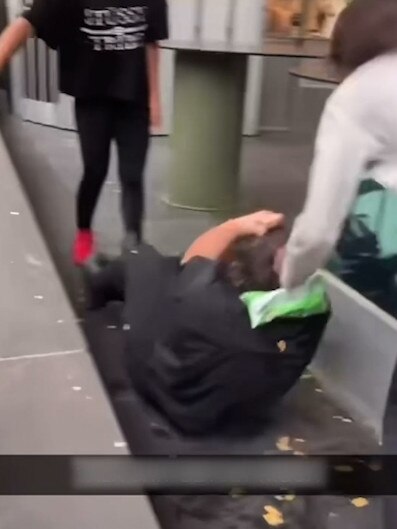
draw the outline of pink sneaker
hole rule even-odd
[[[75,265],[80,266],[82,265],[93,256],[94,252],[94,236],[92,230],[79,230],[76,235],[73,248],[73,257]]]

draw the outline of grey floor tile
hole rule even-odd
[[[0,454],[70,455],[75,454],[117,454],[128,453],[125,447],[118,448],[113,444],[124,441],[104,392],[96,374],[96,369],[87,353],[74,354],[32,359],[19,359],[2,362],[0,372]]]
[[[1,496],[0,501],[0,529],[134,529],[158,529],[158,525],[146,497],[140,496],[113,496],[109,497],[57,496],[46,497],[40,496]]]

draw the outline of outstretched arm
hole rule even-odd
[[[356,125],[346,114],[343,109],[336,106],[332,101],[327,105],[322,118],[316,141],[315,154],[311,169],[309,187],[303,211],[296,221],[287,245],[281,272],[281,285],[289,289],[299,286],[318,269],[326,264],[336,244],[357,193],[361,177],[369,160],[376,159],[378,148],[376,141],[366,130]]]
[[[155,129],[161,127],[162,121],[161,99],[160,92],[160,51],[159,46],[156,42],[147,44],[146,52],[147,54],[147,61],[149,89],[149,97],[150,119],[151,126]]]
[[[150,120],[152,128],[157,128],[161,126],[162,119],[160,89],[160,51],[158,42],[168,38],[168,8],[166,0],[152,0],[148,14],[147,47],[146,45],[149,92]]]
[[[0,71],[2,71],[14,54],[34,33],[33,27],[27,19],[23,17],[19,17],[6,28],[0,36]]]
[[[227,250],[232,243],[241,237],[253,235],[262,236],[270,230],[282,225],[284,218],[282,214],[265,211],[261,211],[256,213],[242,217],[230,220],[206,232],[196,239],[185,254],[182,260],[183,265],[195,257],[202,257],[213,260],[219,259]]]

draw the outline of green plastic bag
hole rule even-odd
[[[290,291],[281,288],[270,292],[259,291],[247,292],[241,295],[240,298],[247,307],[250,319],[251,325],[253,329],[266,324],[278,318],[303,318],[328,312],[330,308],[329,302],[323,279],[319,276],[315,275],[308,279],[306,283],[300,287]]]

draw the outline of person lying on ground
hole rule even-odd
[[[328,319],[329,309],[325,293],[316,287],[302,296],[298,291],[296,299],[281,299],[285,292],[278,290],[279,280],[275,265],[280,250],[286,241],[282,214],[262,211],[228,221],[208,231],[195,240],[183,257],[165,257],[152,247],[144,244],[131,247],[126,254],[96,271],[86,269],[87,290],[92,300],[91,309],[99,309],[110,301],[122,301],[125,332],[125,366],[135,390],[164,414],[169,421],[185,433],[196,434],[211,432],[220,424],[230,421],[244,421],[256,415],[261,421],[294,384],[312,359]]]

